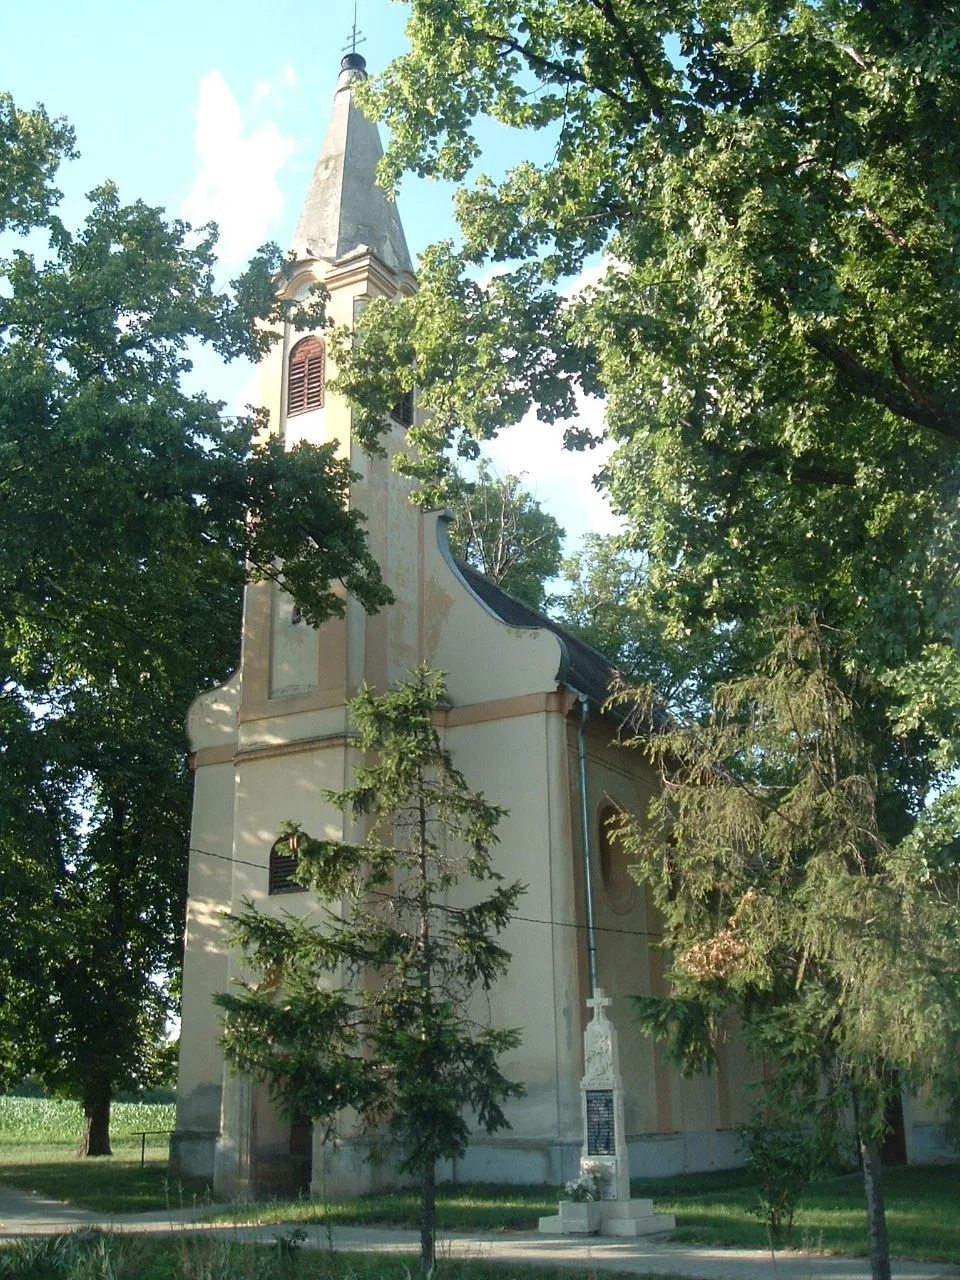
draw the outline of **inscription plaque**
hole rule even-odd
[[[613,1090],[585,1090],[587,1155],[610,1156],[615,1155],[614,1110]]]

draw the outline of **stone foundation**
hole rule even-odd
[[[561,1185],[578,1176],[581,1147],[577,1141],[508,1139],[478,1141],[471,1145],[462,1159],[437,1163],[437,1183],[489,1182],[522,1185]],[[704,1133],[636,1136],[627,1139],[632,1177],[655,1177],[743,1165],[735,1133]],[[402,1180],[395,1175],[388,1149],[368,1143],[345,1142],[334,1148],[315,1142],[310,1194],[317,1198],[348,1199],[364,1193],[396,1187]],[[219,1134],[210,1130],[177,1130],[170,1138],[170,1175],[202,1178],[213,1182]],[[219,1191],[228,1196],[252,1191],[249,1185],[227,1187],[222,1166]],[[938,1143],[930,1132],[922,1150],[943,1150],[941,1129]],[[271,1151],[269,1163],[274,1164],[276,1153]],[[251,1180],[255,1187],[260,1180],[255,1176]]]
[[[169,1145],[169,1172],[171,1176],[183,1176],[207,1179],[212,1183],[214,1174],[215,1150],[219,1134],[213,1131],[187,1130],[178,1130],[171,1135]]]

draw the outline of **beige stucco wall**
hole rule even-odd
[[[647,891],[634,883],[626,869],[622,850],[613,845],[606,869],[601,856],[601,825],[604,814],[619,809],[644,819],[658,781],[639,751],[619,745],[616,723],[593,710],[587,725],[586,744],[590,852],[596,933],[598,982],[614,1000],[608,1014],[616,1021],[625,1094],[625,1122],[631,1146],[634,1174],[661,1175],[684,1170],[727,1166],[738,1157],[733,1127],[745,1118],[747,1082],[760,1076],[760,1067],[749,1058],[734,1025],[728,1027],[716,1070],[687,1080],[667,1060],[663,1050],[641,1032],[631,1012],[630,995],[669,995],[669,958],[660,948],[662,924]],[[579,918],[585,917],[585,877],[580,823],[573,823]],[[578,724],[572,718],[566,731],[571,795],[578,795]],[[582,1007],[589,991],[585,947],[578,966]]]

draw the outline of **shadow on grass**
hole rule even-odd
[[[18,1160],[9,1153],[0,1153],[0,1183],[36,1193],[99,1213],[137,1213],[190,1206],[210,1199],[209,1186],[199,1179],[171,1179],[168,1174],[165,1156],[148,1157],[142,1168],[138,1152],[136,1159],[119,1156],[99,1158],[82,1158],[59,1153],[55,1158]]]
[[[753,1212],[758,1197],[741,1170],[704,1175],[686,1175],[671,1179],[632,1182],[635,1195],[654,1195],[659,1211],[676,1214],[677,1228],[672,1238],[678,1242],[725,1247],[768,1248],[768,1240],[763,1224]],[[939,1262],[960,1262],[960,1165],[890,1168],[883,1174],[891,1252],[896,1257]],[[814,1251],[865,1256],[868,1249],[863,1183],[858,1172],[815,1183],[802,1197],[789,1246]]]
[[[437,1189],[437,1225],[442,1230],[482,1230],[487,1231],[528,1230],[536,1228],[539,1217],[556,1212],[559,1193],[556,1188],[540,1186],[531,1187],[489,1184],[440,1185]],[[419,1195],[415,1188],[362,1196],[350,1201],[326,1203],[317,1199],[277,1200],[222,1209],[216,1214],[219,1221],[256,1221],[263,1224],[288,1223],[417,1227],[419,1220]]]

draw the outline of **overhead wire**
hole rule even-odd
[[[269,869],[266,864],[220,853],[191,845],[189,852],[265,872]],[[583,923],[537,918],[511,913],[510,920],[585,931],[588,925]],[[630,936],[663,939],[664,935],[662,931],[630,929],[596,925],[594,931],[599,932]]]

